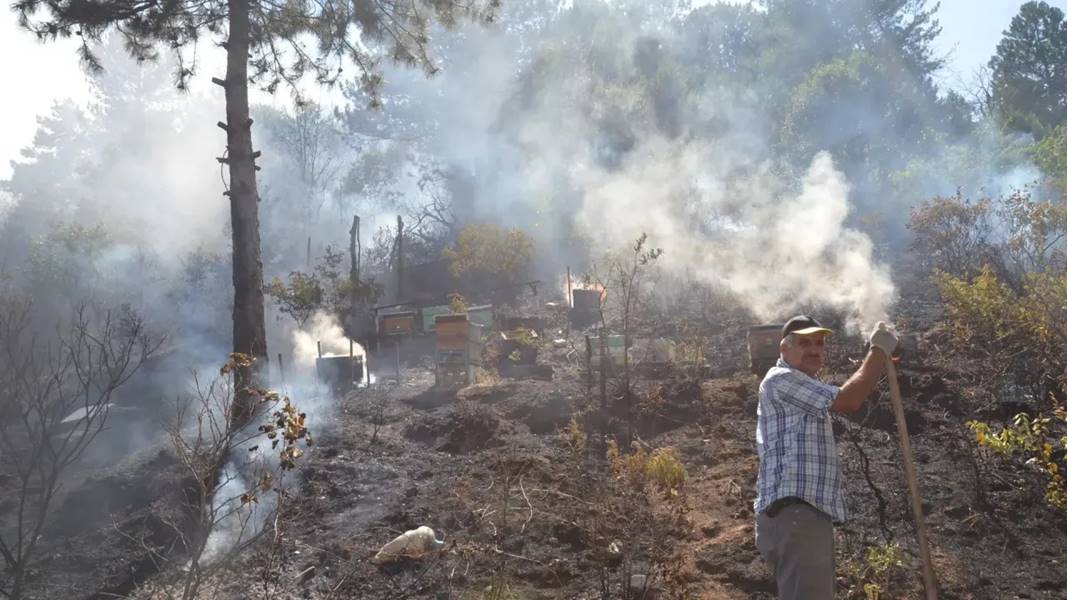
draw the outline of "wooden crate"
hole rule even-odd
[[[776,363],[780,355],[779,344],[782,338],[781,333],[783,325],[765,325],[748,327],[747,338],[750,370],[761,377]]]
[[[436,345],[437,349],[465,350],[468,342],[470,324],[466,314],[448,314],[435,316]]]
[[[415,313],[411,311],[400,312],[384,314],[380,316],[380,331],[382,335],[390,336],[401,335],[411,335],[414,333],[415,321]]]
[[[361,382],[363,377],[363,356],[324,356],[316,359],[316,373],[320,381],[336,392],[346,393]]]
[[[425,333],[432,333],[436,331],[435,326],[435,318],[440,315],[446,315],[452,313],[450,305],[435,305],[433,306],[425,306],[420,309],[422,331]]]
[[[481,369],[482,340],[484,328],[480,325],[468,322],[466,314],[437,315],[435,321],[436,337],[435,360],[435,383],[436,387],[451,388],[462,387],[473,383]]]

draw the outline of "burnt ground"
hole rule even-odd
[[[432,373],[414,366],[382,393],[359,389],[344,399],[340,419],[301,461],[299,483],[289,490],[279,525],[211,587],[216,598],[494,599],[773,598],[774,586],[754,547],[752,506],[757,466],[754,438],[757,378],[736,369],[702,378],[677,374],[640,382],[634,439],[650,448],[673,447],[689,476],[680,495],[665,494],[612,472],[601,430],[623,440],[629,432],[623,410],[598,411],[596,387],[590,393],[571,353],[559,348],[541,358],[556,367],[553,380],[494,380],[451,393],[434,391]],[[970,379],[948,363],[902,364],[901,380],[942,599],[1067,598],[1067,518],[1044,504],[1042,479],[1012,463],[979,456],[965,422],[975,416]],[[37,598],[162,597],[134,587],[172,579],[180,572],[172,565],[158,576],[146,547],[165,547],[168,534],[162,515],[174,513],[174,490],[182,484],[172,460],[158,448],[66,491],[55,528],[32,572]],[[888,399],[882,396],[855,419],[835,418],[852,519],[838,530],[838,598],[864,598],[863,583],[879,582],[883,598],[921,598],[919,564],[894,422]],[[443,552],[378,568],[368,560],[380,546],[402,531],[429,524],[448,542]],[[867,559],[867,548],[889,542],[901,544],[904,565],[879,576]],[[584,448],[566,431],[572,416],[588,436]],[[736,365],[738,335],[724,341]],[[847,377],[848,363],[841,353],[837,380]]]
[[[432,392],[429,372],[409,371],[402,386],[391,390],[374,444],[375,405],[358,392],[346,398],[340,433],[324,441],[304,466],[304,483],[287,520],[279,550],[285,564],[274,580],[279,587],[296,586],[298,597],[387,599],[410,598],[689,598],[718,599],[773,598],[774,586],[754,547],[752,505],[757,467],[754,441],[756,377],[746,374],[708,379],[675,378],[640,385],[645,395],[662,400],[640,414],[636,437],[651,447],[675,447],[689,476],[682,496],[671,498],[612,476],[601,442],[592,434],[584,452],[576,450],[565,430],[572,414],[589,427],[603,423],[623,436],[621,420],[597,417],[578,371],[561,367],[554,381],[506,380],[471,387],[452,395]],[[1065,519],[1044,504],[1042,481],[1010,464],[979,461],[968,429],[967,379],[916,364],[902,368],[901,379],[942,598],[1066,598]],[[836,419],[852,519],[838,530],[839,597],[863,598],[863,583],[878,581],[884,598],[921,598],[919,564],[894,422],[887,397],[853,420]],[[446,550],[429,558],[378,568],[366,560],[383,544],[401,531],[425,524],[434,527],[448,543]],[[901,544],[904,564],[879,577],[871,572],[866,548],[889,542]]]

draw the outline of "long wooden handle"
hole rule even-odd
[[[934,573],[930,553],[918,484],[897,376],[896,370],[891,358],[887,354],[886,359],[886,368],[890,391],[903,458],[905,475],[909,489],[911,504],[916,527],[919,546],[923,567],[923,579],[927,600],[937,600],[937,594]]]

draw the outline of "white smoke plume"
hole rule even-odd
[[[14,207],[17,202],[17,199],[15,195],[5,190],[0,190],[0,225],[2,225],[9,211]]]
[[[448,49],[455,56],[510,55],[514,60],[470,61],[478,67],[446,70],[446,76],[424,84],[406,80],[402,84],[412,96],[432,98],[422,104],[442,122],[431,149],[471,176],[468,210],[458,216],[465,221],[497,221],[524,229],[538,241],[538,262],[551,274],[570,266],[578,273],[599,255],[631,246],[641,233],[648,233],[648,243],[665,251],[658,264],[678,281],[697,281],[729,291],[760,319],[779,319],[803,304],[830,306],[848,314],[851,327],[866,327],[884,318],[895,293],[888,267],[874,260],[873,230],[861,231],[865,215],[886,210],[897,216],[905,207],[889,207],[869,194],[850,198],[845,164],[836,164],[828,154],[814,154],[805,172],[786,165],[772,145],[776,126],[756,90],[708,83],[679,93],[631,85],[650,74],[669,85],[675,63],[691,40],[667,27],[653,30],[608,9],[574,9],[541,33],[528,56],[497,29],[453,40]],[[574,38],[601,40],[571,51],[558,51]]]
[[[658,137],[632,151],[620,169],[609,172],[587,163],[578,167],[578,178],[586,192],[577,220],[590,237],[601,240],[609,247],[625,247],[647,232],[650,244],[665,250],[659,264],[671,274],[724,288],[743,300],[758,318],[778,318],[800,304],[813,303],[832,306],[849,314],[851,326],[865,326],[886,318],[887,308],[895,293],[888,268],[874,261],[873,246],[868,236],[845,225],[850,211],[847,182],[827,153],[816,154],[797,191],[783,185],[766,164],[738,176],[724,176],[722,159],[710,148],[697,144],[675,144]]]
[[[254,471],[247,465],[239,465],[232,461],[225,465],[221,477],[222,482],[215,491],[212,500],[214,504],[212,512],[216,521],[209,533],[202,557],[204,563],[210,565],[222,559],[256,537],[266,524],[266,519],[274,514],[277,502],[274,492],[258,494],[256,502],[243,502],[241,496],[253,488],[244,475]],[[265,468],[266,460],[261,456],[263,452],[257,450],[255,458],[249,460],[249,465],[259,465],[259,468],[276,473],[276,469]]]
[[[321,344],[322,356],[341,355],[347,356],[349,352],[349,339],[345,334],[342,327],[334,315],[317,310],[303,328],[295,329],[292,333],[294,363],[309,370],[314,368],[316,359],[319,355],[319,344]],[[353,341],[352,346],[354,356],[365,356],[363,347]]]

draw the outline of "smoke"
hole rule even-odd
[[[324,311],[316,311],[303,327],[293,327],[288,333],[288,340],[291,346],[292,365],[286,368],[284,374],[277,368],[271,384],[291,399],[299,412],[306,414],[309,429],[315,437],[331,431],[337,424],[339,402],[334,392],[323,382],[318,379],[316,365],[320,344],[323,356],[349,356],[350,341],[335,316]],[[363,376],[366,381],[366,352],[360,344],[351,342],[351,351],[355,357],[363,357]]]
[[[665,250],[657,264],[672,277],[725,289],[761,319],[779,318],[803,303],[830,306],[846,313],[853,328],[884,319],[895,292],[888,267],[875,261],[873,241],[855,225],[860,221],[844,174],[828,153],[814,153],[806,170],[796,171],[775,158],[769,143],[774,126],[756,91],[741,84],[692,86],[678,79],[677,50],[690,44],[679,32],[600,6],[571,9],[535,36],[531,50],[503,40],[496,30],[444,43],[459,68],[431,83],[434,113],[440,115],[433,151],[471,174],[471,199],[460,219],[496,221],[523,228],[538,240],[538,255],[544,266],[559,273],[567,264],[579,271],[604,254],[630,247],[641,234],[648,234],[648,245]],[[465,58],[486,52],[497,59],[470,67]],[[593,40],[570,49],[566,39]],[[476,88],[475,102],[464,102]]]
[[[213,506],[210,514],[214,516],[214,522],[208,535],[201,560],[208,565],[215,563],[256,538],[266,524],[266,519],[274,514],[277,503],[275,493],[254,490],[245,475],[252,473],[276,472],[278,470],[268,468],[261,451],[257,450],[250,459],[247,465],[239,465],[232,461],[225,465],[220,476],[221,482],[212,495]],[[251,490],[256,492],[256,501],[246,501],[241,497]]]
[[[961,186],[1014,185],[1033,171],[1002,169],[1007,141],[989,127],[936,144],[938,160],[913,152],[914,164],[888,166],[905,194],[874,193],[863,174],[879,170],[850,155],[775,147],[787,105],[770,107],[765,92],[786,97],[806,79],[768,67],[777,79],[766,86],[737,57],[752,53],[754,32],[767,11],[705,7],[690,21],[669,2],[566,3],[534,1],[507,4],[496,27],[439,32],[434,54],[441,59],[441,75],[428,80],[416,70],[386,68],[386,115],[368,116],[359,104],[351,112],[364,119],[363,138],[349,141],[340,162],[377,151],[389,155],[375,168],[355,171],[366,197],[350,198],[330,191],[318,199],[306,228],[295,227],[294,215],[307,208],[289,156],[257,113],[254,143],[263,151],[261,181],[264,274],[268,278],[295,268],[308,269],[307,237],[316,253],[326,244],[344,245],[352,214],[358,207],[367,225],[403,203],[419,206],[432,194],[452,194],[459,224],[490,220],[522,228],[538,239],[539,267],[558,276],[567,265],[578,275],[600,254],[628,247],[642,233],[665,252],[659,263],[673,277],[727,289],[759,318],[778,318],[799,304],[830,304],[863,324],[883,318],[895,292],[888,268],[874,259],[886,239],[896,235],[911,203],[930,190],[949,194]],[[173,92],[171,63],[138,65],[114,42],[100,49],[108,72],[94,81],[101,100],[89,114],[62,105],[43,123],[33,146],[0,191],[0,269],[33,263],[19,274],[35,286],[41,265],[77,275],[78,284],[34,289],[41,302],[65,301],[84,292],[111,303],[129,303],[170,336],[169,359],[200,365],[227,356],[232,296],[225,176],[215,158],[224,154],[225,136],[214,125],[224,113],[221,93],[203,77],[187,97]],[[298,381],[312,398],[325,397],[311,377],[317,353],[348,354],[348,342],[338,324],[317,314],[301,332],[268,322],[271,353],[293,346],[294,368],[283,383],[295,392]],[[916,147],[865,106],[881,96],[877,85],[843,97],[839,108],[809,122],[818,140],[838,144],[842,133],[876,134],[884,149]],[[108,246],[90,253],[69,236],[48,240],[56,224],[105,224]],[[160,389],[177,389],[189,365],[158,370]],[[772,60],[811,69],[789,43]],[[877,230],[862,223],[879,210],[897,225]],[[819,55],[832,40],[802,39],[804,52]],[[449,181],[424,189],[426,166]],[[403,121],[375,138],[373,122]],[[843,115],[863,115],[862,127],[850,129]]]
[[[293,347],[293,356],[296,364],[307,369],[313,369],[321,347],[322,356],[339,355],[348,356],[350,349],[350,341],[336,317],[332,314],[322,311],[316,311],[310,318],[308,323],[302,328],[293,329],[291,336]],[[354,356],[361,356],[365,354],[363,347],[352,341],[352,351]]]
[[[568,265],[578,273],[600,254],[628,247],[642,233],[665,252],[659,263],[672,275],[726,288],[760,319],[779,318],[802,304],[830,305],[848,314],[854,327],[883,319],[896,293],[888,264],[906,250],[910,236],[906,224],[911,208],[926,198],[963,189],[965,194],[1000,193],[1036,173],[1010,154],[1018,142],[989,124],[944,126],[945,106],[911,78],[890,43],[855,62],[834,37],[804,39],[802,51],[789,42],[770,56],[767,78],[751,75],[741,57],[756,50],[753,29],[763,27],[766,11],[712,7],[656,20],[654,5],[666,10],[670,3],[620,3],[570,4],[558,12],[534,5],[506,5],[497,28],[438,35],[443,75],[427,82],[406,71],[391,72],[386,92],[417,108],[432,126],[417,147],[455,169],[452,176],[464,181],[455,199],[459,222],[494,221],[524,229],[538,240],[538,266],[556,276]],[[840,95],[809,71],[831,57],[838,58]],[[819,6],[811,8],[811,18],[832,30]],[[902,90],[898,104],[882,101],[896,86]],[[870,65],[895,66],[884,72]],[[781,64],[798,66],[792,74]]]
[[[847,181],[826,152],[816,155],[795,192],[783,185],[765,164],[731,177],[719,170],[736,171],[735,166],[724,163],[709,146],[697,143],[678,144],[658,137],[631,151],[619,170],[607,170],[590,163],[579,166],[577,179],[585,192],[577,220],[588,236],[614,248],[631,246],[642,233],[648,234],[650,245],[665,250],[657,264],[675,276],[730,291],[762,319],[778,318],[800,304],[813,303],[832,306],[849,314],[855,326],[884,319],[895,290],[886,266],[875,263],[870,237],[845,225],[850,212]]]
[[[2,226],[10,210],[15,206],[17,199],[15,195],[5,190],[0,190],[0,226]]]
[[[11,177],[0,182],[0,280],[34,300],[36,327],[45,334],[54,328],[56,320],[85,302],[108,308],[125,305],[142,315],[152,334],[167,338],[159,353],[116,393],[115,402],[130,415],[119,427],[105,429],[89,450],[94,464],[103,464],[164,439],[161,424],[174,418],[174,396],[190,386],[190,372],[217,373],[232,348],[232,282],[228,199],[223,196],[228,176],[215,158],[225,154],[225,135],[215,124],[225,115],[222,93],[204,78],[195,90],[185,95],[174,90],[171,61],[138,63],[127,56],[118,37],[98,47],[106,71],[91,78],[95,99],[89,107],[58,103],[39,123],[36,139],[12,165]],[[310,379],[288,381],[294,401],[304,400],[297,394],[315,394],[303,404],[322,403],[322,422],[330,422],[328,400],[321,397]],[[289,351],[289,339],[271,349]],[[275,238],[264,238],[267,256]]]

